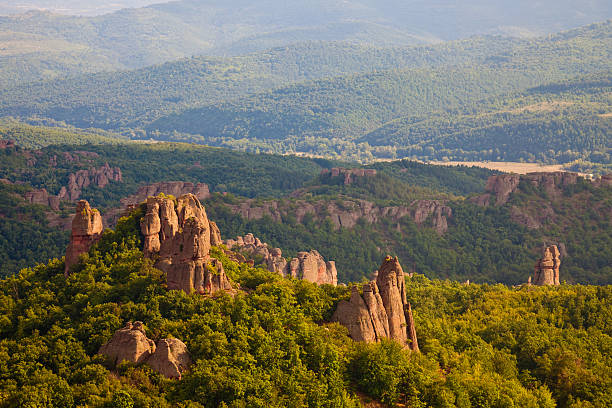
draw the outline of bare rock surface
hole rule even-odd
[[[422,225],[431,217],[431,224],[436,231],[441,234],[447,231],[448,225],[448,220],[452,215],[452,211],[443,201],[435,200],[416,200],[405,206],[379,206],[369,201],[360,199],[346,200],[339,202],[320,201],[310,202],[298,199],[289,204],[276,201],[258,202],[254,200],[246,200],[238,204],[226,204],[230,211],[248,220],[255,220],[268,217],[277,222],[281,222],[285,217],[294,216],[301,224],[308,213],[320,221],[326,217],[330,218],[336,229],[343,228],[354,228],[360,219],[370,224],[376,224],[387,218],[396,223],[405,216],[410,216],[417,224]]]
[[[212,244],[222,241],[216,224],[209,221],[205,209],[195,195],[187,194],[178,198],[175,205],[174,199],[162,196],[147,198],[146,213],[141,222],[141,231],[144,236],[144,251],[146,255],[156,260],[155,266],[165,272],[169,289],[182,290],[187,293],[196,292],[202,294],[211,294],[218,291],[231,290],[231,285],[220,262],[210,257],[209,252]]]
[[[209,185],[202,183],[195,184],[190,182],[174,181],[170,182],[161,182],[143,186],[140,187],[136,193],[120,200],[123,206],[133,205],[137,205],[147,200],[148,197],[156,197],[162,193],[166,195],[171,195],[175,197],[179,197],[188,194],[192,194],[201,201],[210,197]]]
[[[365,284],[361,296],[356,286],[352,288],[351,298],[347,301],[341,301],[332,317],[332,321],[338,322],[349,330],[349,335],[356,341],[374,342],[386,338],[395,340],[418,352],[418,344],[411,306],[406,301],[404,273],[397,258],[387,256],[379,269],[375,280]]]
[[[80,255],[89,251],[92,245],[99,240],[103,229],[102,218],[98,209],[92,209],[87,201],[82,200],[77,203],[75,215],[72,222],[72,226],[70,242],[66,250],[65,265],[65,274],[69,273],[71,267],[77,263]]]
[[[542,257],[535,264],[534,276],[532,283],[537,286],[546,286],[559,285],[560,283],[559,271],[561,262],[560,252],[556,244],[543,249]]]
[[[115,366],[123,361],[126,361],[138,364],[145,362],[156,350],[156,345],[152,340],[148,339],[144,330],[141,322],[132,323],[128,322],[125,327],[117,331],[109,341],[101,347],[98,353],[107,356]]]
[[[182,341],[172,338],[159,340],[156,344],[155,352],[147,359],[145,363],[158,372],[168,378],[173,379],[181,379],[184,372],[188,370],[193,363],[187,347]]]
[[[225,241],[224,244],[230,249],[234,248],[239,251],[247,253],[254,258],[260,258],[269,271],[278,273],[284,276],[289,276],[319,284],[326,284],[337,285],[337,271],[334,261],[327,261],[315,250],[299,252],[297,257],[290,260],[284,259],[281,248],[270,248],[267,243],[263,243],[250,233],[243,237],[239,237]]]
[[[181,379],[183,373],[187,371],[193,363],[187,347],[182,341],[173,338],[161,339],[156,343],[147,337],[142,322],[128,322],[125,327],[115,332],[111,339],[99,349],[98,353],[110,359],[114,367],[123,361],[137,364],[146,364],[169,379]]]

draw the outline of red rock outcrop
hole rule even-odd
[[[157,343],[147,338],[142,322],[128,322],[125,327],[115,332],[111,339],[99,349],[98,353],[110,359],[114,367],[123,361],[137,364],[146,364],[169,379],[181,379],[183,373],[187,371],[193,362],[186,346],[182,341],[172,338],[159,340]]]
[[[515,192],[518,188],[520,181],[525,181],[537,188],[543,188],[551,200],[561,197],[563,187],[577,183],[580,175],[576,173],[559,171],[557,172],[535,172],[522,175],[512,174],[496,175],[489,177],[487,184],[485,189],[487,193],[470,199],[471,202],[481,206],[489,206],[492,195],[496,197],[495,204],[498,206],[507,203],[511,194]],[[593,182],[596,186],[598,181]]]
[[[187,371],[193,362],[186,346],[182,341],[172,338],[167,339],[162,339],[157,342],[155,351],[145,363],[158,372],[168,378],[181,380],[183,373]]]
[[[506,203],[513,192],[515,192],[518,187],[520,180],[520,175],[508,174],[506,175],[495,175],[488,178],[487,184],[485,189],[486,191],[494,194],[496,198],[495,205],[502,205]]]
[[[448,225],[448,220],[452,215],[452,210],[443,201],[433,200],[415,200],[408,206],[395,206],[381,207],[369,201],[358,199],[354,200],[344,200],[340,203],[326,201],[310,202],[302,200],[293,200],[289,206],[282,202],[272,201],[261,203],[251,200],[247,200],[239,204],[226,204],[230,211],[246,219],[255,220],[268,217],[277,222],[281,222],[285,218],[289,216],[295,217],[298,222],[302,222],[308,213],[322,222],[328,216],[336,229],[343,228],[352,228],[356,226],[357,222],[361,219],[370,224],[374,224],[386,219],[396,222],[406,216],[410,216],[417,224],[422,225],[433,214],[431,221],[433,228],[440,234],[446,232]]]
[[[92,184],[102,188],[109,184],[110,181],[121,182],[122,180],[122,175],[121,171],[118,167],[112,168],[106,163],[98,169],[92,167],[88,170],[79,170],[75,173],[69,175],[68,185],[60,190],[58,196],[60,200],[75,201],[79,198],[82,190]]]
[[[98,209],[92,209],[87,201],[82,200],[77,203],[75,215],[72,222],[72,229],[70,242],[67,248],[65,260],[65,275],[69,273],[71,267],[77,263],[81,254],[88,252],[92,245],[99,240],[103,229],[102,219]]]
[[[321,175],[329,175],[332,177],[344,176],[344,185],[350,185],[353,181],[355,177],[371,177],[376,175],[377,171],[374,169],[365,169],[357,168],[353,169],[339,168],[334,168],[330,169],[324,169],[321,171]]]
[[[398,259],[387,256],[378,271],[376,282],[388,317],[389,331],[390,338],[395,339],[403,343],[407,340],[406,323],[404,312],[404,307],[406,301],[404,273]]]
[[[407,336],[410,341],[409,348],[414,351],[419,351],[418,341],[416,331],[411,305],[409,302],[408,305],[404,307],[407,325]],[[468,283],[469,286],[469,280]]]
[[[262,263],[265,264],[269,271],[278,273],[284,276],[288,276],[309,281],[320,285],[325,284],[337,285],[337,271],[334,261],[325,261],[323,257],[315,250],[308,252],[299,252],[297,257],[287,261],[282,255],[282,251],[279,247],[270,249],[268,245],[249,233],[243,237],[238,237],[234,240],[228,240],[223,243],[230,249],[235,248],[240,251],[247,253],[254,258],[261,258]]]
[[[165,272],[169,289],[184,290],[187,294],[195,291],[201,294],[211,294],[218,291],[231,290],[231,286],[220,262],[210,257],[209,252],[213,242],[220,242],[221,238],[216,224],[210,222],[207,217],[205,209],[197,198],[192,194],[187,194],[178,198],[176,203],[170,198],[161,196],[148,198],[146,214],[141,221],[141,230],[144,236],[144,254],[157,260],[155,266]]]
[[[188,182],[175,181],[173,182],[161,182],[143,186],[139,188],[136,194],[121,199],[122,206],[137,205],[147,200],[148,197],[155,197],[162,193],[167,195],[171,195],[175,197],[179,197],[188,194],[194,194],[200,201],[210,197],[209,185],[202,183],[198,183],[196,184]]]
[[[154,342],[147,337],[141,322],[135,322],[135,324],[128,322],[125,327],[115,332],[111,339],[100,348],[98,353],[107,356],[115,366],[123,361],[126,361],[138,364],[145,362],[156,350],[156,346]]]
[[[7,140],[3,139],[1,140],[0,141],[0,149],[4,149],[13,148],[16,146],[15,142],[12,140]]]
[[[448,218],[451,218],[452,214],[452,209],[439,200],[418,200],[413,203],[413,211],[412,216],[415,223],[421,225],[431,216],[432,216],[431,220],[432,226],[439,235],[443,235],[448,229]]]
[[[534,276],[532,283],[538,286],[542,286],[559,285],[560,283],[559,273],[560,263],[561,265],[560,253],[556,245],[552,245],[544,248],[542,258],[538,260],[535,265]]]
[[[406,302],[404,273],[397,259],[387,256],[383,262],[378,272],[375,280],[363,286],[363,295],[359,294],[357,287],[353,287],[350,301],[340,301],[331,321],[338,322],[348,328],[350,337],[357,341],[374,342],[386,337],[397,341],[418,352],[418,344],[411,307]]]
[[[42,188],[43,189],[36,189],[25,193],[24,197],[27,202],[31,204],[36,204],[50,207],[52,209],[58,211],[59,209],[60,201],[57,196],[49,195],[46,189]]]

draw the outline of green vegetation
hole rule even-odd
[[[129,142],[121,136],[102,131],[88,131],[66,126],[62,127],[37,126],[29,125],[9,118],[0,120],[0,139],[9,140],[13,140],[18,145],[27,149],[34,149],[52,145],[63,145],[68,144],[72,145],[95,144],[119,144]]]
[[[413,306],[421,353],[412,353],[392,341],[369,345],[353,343],[339,325],[326,323],[339,300],[349,296],[349,287],[317,286],[303,281],[287,280],[275,274],[230,261],[220,250],[213,250],[233,282],[245,289],[232,297],[223,293],[211,298],[163,289],[164,276],[140,252],[137,219],[124,219],[115,232],[107,232],[68,279],[63,276],[63,262],[57,259],[0,282],[0,406],[95,407],[265,407],[358,407],[360,400],[373,399],[389,404],[408,402],[412,406],[451,407],[606,407],[612,402],[610,307],[612,293],[609,287],[580,286],[510,289],[501,285],[470,285],[428,280],[420,276],[407,280],[408,299]],[[143,320],[150,338],[174,336],[186,343],[196,363],[180,381],[167,380],[146,367],[124,363],[112,371],[96,350],[129,320]]]
[[[283,248],[285,256],[295,256],[299,251],[317,249],[325,258],[336,260],[340,282],[357,281],[375,269],[384,253],[392,253],[404,260],[406,269],[434,278],[445,278],[464,281],[515,284],[524,283],[533,272],[533,264],[541,256],[539,251],[544,243],[564,243],[568,255],[563,257],[562,278],[571,283],[612,284],[612,258],[609,249],[612,244],[612,225],[608,215],[612,205],[612,188],[596,188],[585,181],[567,187],[562,198],[551,200],[543,190],[523,185],[505,206],[483,208],[466,201],[456,200],[446,203],[452,210],[448,231],[441,236],[431,228],[431,220],[419,227],[408,215],[396,223],[386,218],[373,225],[361,219],[354,228],[335,229],[325,213],[305,218],[301,224],[292,216],[277,222],[267,217],[259,220],[245,220],[229,211],[221,197],[214,197],[206,202],[208,214],[218,223],[224,237],[233,237],[251,232],[272,246]],[[409,197],[410,189],[396,196],[389,196],[394,190],[381,185],[379,189],[361,187],[358,181],[356,187],[335,189],[319,186],[320,191],[343,191],[347,196],[330,194],[317,198],[332,203],[355,197],[378,202],[382,205],[399,204],[396,200]],[[530,229],[515,221],[514,211],[540,221],[540,228]],[[412,201],[404,201],[402,205],[408,205]],[[382,196],[373,195],[382,190]]]
[[[68,240],[68,234],[54,227],[50,227],[45,216],[46,208],[38,205],[26,205],[20,195],[27,191],[28,187],[9,185],[0,182],[0,277],[9,276],[17,273],[20,269],[32,266],[37,263],[43,263],[64,253]]]

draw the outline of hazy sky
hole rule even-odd
[[[141,7],[151,4],[164,2],[169,0],[0,0],[0,14],[16,14],[35,9],[44,9],[63,14],[92,15],[102,14],[129,7]]]

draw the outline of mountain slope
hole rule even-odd
[[[505,1],[468,0],[458,8],[452,0],[438,0],[435,5],[420,0],[407,3],[399,0],[372,1],[312,0],[307,2],[270,0],[260,1],[255,5],[244,1],[222,2],[215,0],[182,0],[135,9],[123,9],[110,14],[90,17],[57,15],[47,12],[33,11],[22,15],[0,18],[0,44],[19,59],[1,58],[0,63],[4,70],[12,67],[18,81],[50,78],[85,72],[95,72],[110,69],[132,69],[192,55],[206,54],[225,55],[229,52],[251,52],[302,41],[348,41],[359,44],[400,46],[431,43],[468,37],[479,34],[508,34],[516,36],[535,36],[567,29],[612,17],[612,7],[604,0],[570,3],[548,0],[535,3],[524,1],[509,6]],[[71,52],[50,51],[48,42],[64,42]],[[25,66],[37,67],[22,77],[19,68]],[[19,61],[28,61],[24,66]]]

